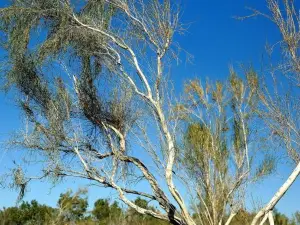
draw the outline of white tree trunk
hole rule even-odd
[[[225,224],[225,225],[229,225],[234,217],[235,217],[236,213],[231,213],[228,219]]]
[[[270,225],[274,225],[274,220],[272,211],[270,211],[268,217],[269,217],[269,221]]]
[[[286,192],[294,182],[300,173],[300,161],[294,170],[286,181],[279,189],[272,199],[271,200],[264,208],[259,211],[253,220],[251,224],[252,225],[256,225],[258,222],[260,218],[261,218],[270,212],[275,206],[278,202],[284,195]]]
[[[262,220],[259,225],[265,225],[263,224],[267,221],[268,217],[268,213],[267,216],[266,214]]]

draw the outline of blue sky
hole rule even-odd
[[[266,43],[276,43],[280,38],[276,28],[271,22],[264,18],[260,17],[239,21],[232,17],[246,15],[252,13],[244,8],[248,6],[262,10],[266,10],[265,1],[261,0],[217,0],[213,1],[205,0],[182,0],[182,12],[183,10],[182,22],[190,25],[185,35],[180,36],[176,36],[176,40],[182,48],[194,56],[193,64],[186,64],[184,60],[177,66],[172,69],[171,78],[174,81],[175,87],[178,92],[182,91],[182,87],[183,81],[189,79],[197,77],[202,78],[208,77],[212,80],[224,80],[228,74],[228,69],[229,65],[237,66],[242,63],[247,64],[251,63],[255,68],[260,69],[262,58],[266,55],[265,48]],[[21,127],[21,118],[18,110],[13,100],[14,95],[5,95],[0,92],[0,120],[1,124],[0,129],[0,142],[2,143],[8,138],[10,133]],[[268,201],[287,177],[292,168],[289,164],[279,165],[277,172],[263,182],[251,188],[251,192],[248,197],[247,205],[251,206],[252,198],[262,202]],[[40,202],[54,206],[60,193],[66,191],[69,187],[76,188],[84,185],[84,182],[76,180],[69,180],[53,188],[47,183],[35,183],[30,186],[30,191],[26,196],[25,200],[36,199]],[[300,180],[299,178],[280,202],[277,207],[280,211],[289,215],[297,210],[300,210]],[[15,204],[17,193],[11,189],[0,190],[0,208],[4,206],[10,206]],[[1,150],[0,153],[0,175],[10,166],[15,154]],[[90,188],[90,193],[89,198],[91,201],[101,197],[107,196],[110,192],[109,190],[94,188]],[[7,0],[0,1],[0,7],[9,4]]]

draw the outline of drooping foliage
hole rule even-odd
[[[74,130],[78,130],[79,119],[84,125],[83,131],[76,138],[79,149],[94,152],[94,145],[99,144],[99,132],[103,132],[103,123],[111,125],[118,129],[125,134],[135,120],[136,110],[131,110],[131,91],[119,82],[110,74],[116,63],[115,59],[111,59],[108,46],[110,45],[106,37],[89,29],[79,26],[78,22],[74,20],[74,16],[84,22],[91,23],[105,31],[110,29],[111,20],[116,11],[112,4],[108,4],[101,0],[87,1],[82,4],[73,4],[67,1],[20,0],[12,2],[10,6],[0,10],[0,27],[3,37],[3,45],[8,55],[6,66],[1,70],[6,79],[5,88],[15,88],[20,95],[17,100],[30,125],[24,137],[23,133],[17,136],[14,145],[27,148],[40,153],[49,159],[43,170],[45,175],[57,177],[63,175],[63,169],[70,166],[69,162],[65,164],[64,160],[70,155],[74,154]],[[27,180],[18,185],[24,190]],[[69,71],[66,67],[75,67],[75,73]],[[111,83],[107,89],[107,82]]]
[[[57,78],[49,76],[44,70],[45,64],[50,63],[54,60],[64,60],[64,55],[68,55],[69,61],[72,59],[79,63],[81,70],[81,74],[78,84],[78,92],[80,105],[83,109],[84,115],[94,123],[99,125],[102,120],[110,120],[110,122],[120,126],[121,121],[118,117],[123,115],[114,115],[107,106],[109,104],[103,104],[104,99],[101,99],[94,86],[96,79],[101,71],[103,60],[109,60],[109,55],[102,52],[107,50],[102,48],[107,40],[97,33],[78,26],[72,17],[74,13],[83,21],[92,21],[103,29],[107,30],[114,11],[110,4],[108,5],[103,1],[89,1],[78,8],[62,1],[42,1],[34,0],[30,1],[14,1],[11,6],[1,10],[1,26],[2,30],[6,36],[6,44],[9,54],[9,65],[6,69],[6,74],[9,85],[15,85],[21,93],[27,97],[27,102],[22,104],[27,113],[33,118],[33,106],[39,107],[49,121],[53,113],[53,108],[56,108],[56,116],[62,118],[52,118],[53,122],[55,121],[59,127],[63,126],[64,119],[69,118],[74,114],[70,95],[63,84],[63,79],[58,78],[57,85],[50,80]],[[33,39],[40,37],[42,43],[29,44]],[[122,113],[121,109],[115,111]],[[40,34],[36,33],[40,30]],[[60,107],[64,105],[67,107]]]

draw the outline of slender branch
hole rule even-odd
[[[236,215],[238,213],[232,212],[226,222],[225,225],[230,225],[230,224],[232,220]]]
[[[100,33],[100,34],[105,36],[115,43],[116,45],[129,52],[133,61],[135,67],[139,76],[146,88],[148,96],[152,96],[152,92],[149,84],[143,72],[137,59],[136,55],[132,49],[127,45],[118,40],[117,38],[110,34],[100,29],[85,24],[78,19],[74,13],[72,17],[78,24],[86,28],[94,31]]]

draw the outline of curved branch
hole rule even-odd
[[[169,219],[170,221],[174,221],[175,219],[175,215],[176,209],[174,205],[170,203],[167,197],[159,186],[155,178],[151,173],[143,162],[142,162],[137,158],[129,156],[123,154],[125,151],[125,141],[124,137],[121,132],[120,132],[114,127],[110,125],[107,125],[103,124],[103,125],[107,132],[107,134],[109,141],[110,146],[115,156],[116,157],[121,161],[131,163],[135,165],[136,167],[140,169],[140,170],[148,181],[153,191],[156,198],[156,200],[160,205],[162,208],[168,212]],[[120,151],[116,150],[114,145],[113,144],[112,138],[108,130],[107,126],[114,131],[118,137],[120,142]]]
[[[99,33],[104,36],[108,38],[115,44],[124,50],[128,51],[133,61],[133,63],[137,71],[137,73],[145,86],[147,91],[148,96],[152,96],[152,91],[149,84],[147,79],[143,72],[137,59],[136,55],[132,49],[127,45],[124,43],[120,42],[117,38],[110,34],[100,29],[96,28],[93,27],[83,23],[77,18],[75,14],[73,14],[72,17],[77,23],[83,27]]]

